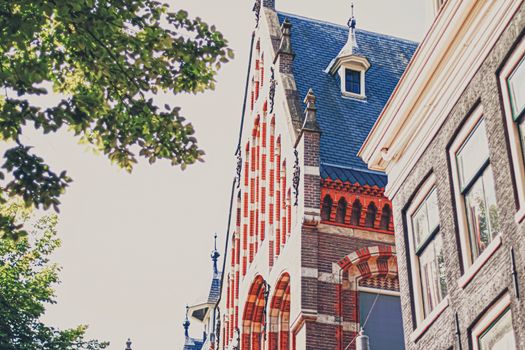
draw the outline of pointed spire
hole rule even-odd
[[[183,326],[185,330],[185,337],[188,338],[189,338],[189,332],[190,322],[188,318],[189,308],[189,306],[186,306],[186,312],[185,321],[183,322]]]
[[[347,42],[338,55],[338,57],[341,57],[350,55],[354,54],[354,50],[359,47],[358,46],[355,31],[357,22],[355,17],[354,14],[354,5],[352,1],[351,6],[351,16],[347,24],[349,29],[348,38]]]
[[[218,273],[218,259],[220,256],[220,254],[217,249],[217,235],[215,232],[214,239],[214,249],[211,254],[211,256],[213,263],[213,271],[216,276]]]
[[[126,343],[126,349],[124,350],[132,350],[131,346],[132,344],[131,340],[130,339],[129,337]]]
[[[306,108],[304,112],[304,117],[303,130],[318,131],[318,128],[316,118],[317,109],[316,106],[316,97],[312,89],[310,88],[304,100],[305,105],[306,103]]]

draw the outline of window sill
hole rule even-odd
[[[515,220],[518,224],[522,223],[525,219],[525,203],[524,203],[519,210],[515,215]]]
[[[344,91],[342,91],[342,95],[345,97],[358,99],[361,100],[366,100],[366,95],[358,94],[350,92]]]
[[[410,340],[415,343],[430,327],[439,317],[449,305],[449,296],[445,297],[420,324],[412,333],[410,336]]]
[[[501,234],[499,234],[487,247],[484,252],[480,255],[461,277],[457,280],[460,288],[464,288],[475,276],[478,272],[485,264],[489,259],[498,249],[502,243]]]

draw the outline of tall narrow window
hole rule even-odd
[[[499,221],[493,174],[489,158],[489,150],[485,122],[482,118],[465,140],[460,148],[456,153],[455,159],[457,168],[457,176],[459,183],[459,190],[463,198],[465,214],[467,218],[471,261],[473,261],[480,255],[499,232]]]
[[[443,254],[443,244],[442,237],[439,231],[439,213],[437,195],[435,187],[422,201],[412,213],[410,218],[412,235],[411,242],[412,257],[416,266],[416,280],[414,285],[418,286],[418,294],[421,299],[419,307],[422,307],[419,316],[424,319],[444,298],[447,294],[447,290],[445,270]]]
[[[350,92],[351,93],[360,95],[361,93],[361,72],[347,68],[345,71],[345,88],[346,92]]]
[[[525,38],[522,38],[520,43],[516,47],[507,60],[500,73],[499,78],[506,123],[508,141],[512,158],[514,178],[515,190],[517,197],[517,212],[515,218],[519,222],[525,219]]]
[[[327,194],[324,198],[321,213],[321,219],[324,221],[329,221],[330,219],[333,202],[332,198],[328,195]]]
[[[366,214],[365,225],[366,227],[373,228],[377,214],[377,208],[373,201],[368,205]]]
[[[481,317],[474,326],[471,331],[472,343],[472,350],[516,350],[517,346],[512,321],[512,312],[510,306],[511,298],[509,294],[505,294],[488,309]]]
[[[380,229],[385,230],[389,230],[390,223],[391,219],[392,213],[390,206],[391,205],[385,204],[382,210],[380,225]]]
[[[360,220],[362,208],[362,205],[358,198],[356,199],[352,205],[352,213],[351,217],[350,224],[353,225],[357,226],[360,225]]]
[[[339,200],[336,215],[336,222],[339,223],[344,224],[347,208],[347,202],[345,198],[343,197]]]
[[[525,57],[524,57],[513,72],[507,81],[512,109],[512,116],[518,127],[522,152],[522,156],[525,160],[525,89]]]

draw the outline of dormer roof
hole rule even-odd
[[[358,45],[352,47],[352,54],[346,57],[344,47],[348,41],[348,27],[286,13],[277,13],[281,24],[286,17],[292,25],[292,49],[296,56],[293,62],[293,71],[299,96],[306,96],[311,87],[315,93],[317,110],[316,119],[322,133],[320,149],[321,169],[328,163],[331,171],[321,171],[322,174],[334,174],[333,167],[339,167],[346,173],[350,170],[355,178],[359,178],[355,172],[366,171],[368,185],[382,187],[386,181],[386,176],[379,172],[371,176],[366,164],[356,155],[395,87],[417,47],[417,43],[411,41],[359,29],[355,29],[355,39]],[[364,57],[369,62],[370,66],[366,73],[366,101],[341,96],[339,76],[330,74],[326,69],[335,58]],[[307,107],[301,99],[302,111]]]

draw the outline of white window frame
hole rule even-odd
[[[482,336],[489,327],[494,324],[501,315],[510,308],[511,300],[510,294],[507,293],[497,301],[494,305],[490,307],[472,329],[471,334],[472,350],[479,350],[479,337]],[[516,340],[516,334],[514,330],[514,336]],[[508,310],[512,315],[512,310]]]
[[[518,200],[518,210],[515,215],[515,220],[519,223],[525,219],[525,159],[520,142],[520,137],[517,124],[513,119],[513,114],[507,81],[517,66],[525,56],[525,37],[516,48],[505,64],[499,75],[499,79],[503,102],[506,124],[509,140],[513,165],[513,170]]]
[[[340,85],[341,91],[343,96],[348,97],[359,99],[366,99],[366,89],[365,80],[366,72],[368,68],[367,63],[360,60],[356,60],[354,61],[347,61],[341,64],[339,71],[340,81]],[[346,71],[347,69],[359,72],[360,74],[360,94],[356,94],[351,92],[346,91],[345,80],[346,82]]]
[[[468,221],[466,211],[466,207],[465,198],[462,194],[460,186],[459,174],[456,157],[457,154],[470,136],[484,115],[481,103],[470,115],[453,142],[449,150],[449,155],[451,164],[453,188],[456,205],[456,213],[458,220],[458,227],[460,242],[462,260],[465,271],[458,281],[461,288],[465,287],[487,261],[501,245],[501,232],[496,236],[479,256],[473,262],[471,258],[472,254],[470,244]]]
[[[414,240],[414,232],[412,218],[413,216],[427,198],[431,191],[436,190],[436,178],[433,173],[423,184],[415,196],[406,213],[407,221],[409,251],[411,270],[411,277],[413,290],[416,321],[417,328],[413,332],[410,337],[411,341],[415,342],[431,325],[441,314],[447,307],[449,303],[449,299],[448,294],[443,298],[425,318],[424,313],[424,305],[421,284],[420,266],[416,252],[416,248]]]

